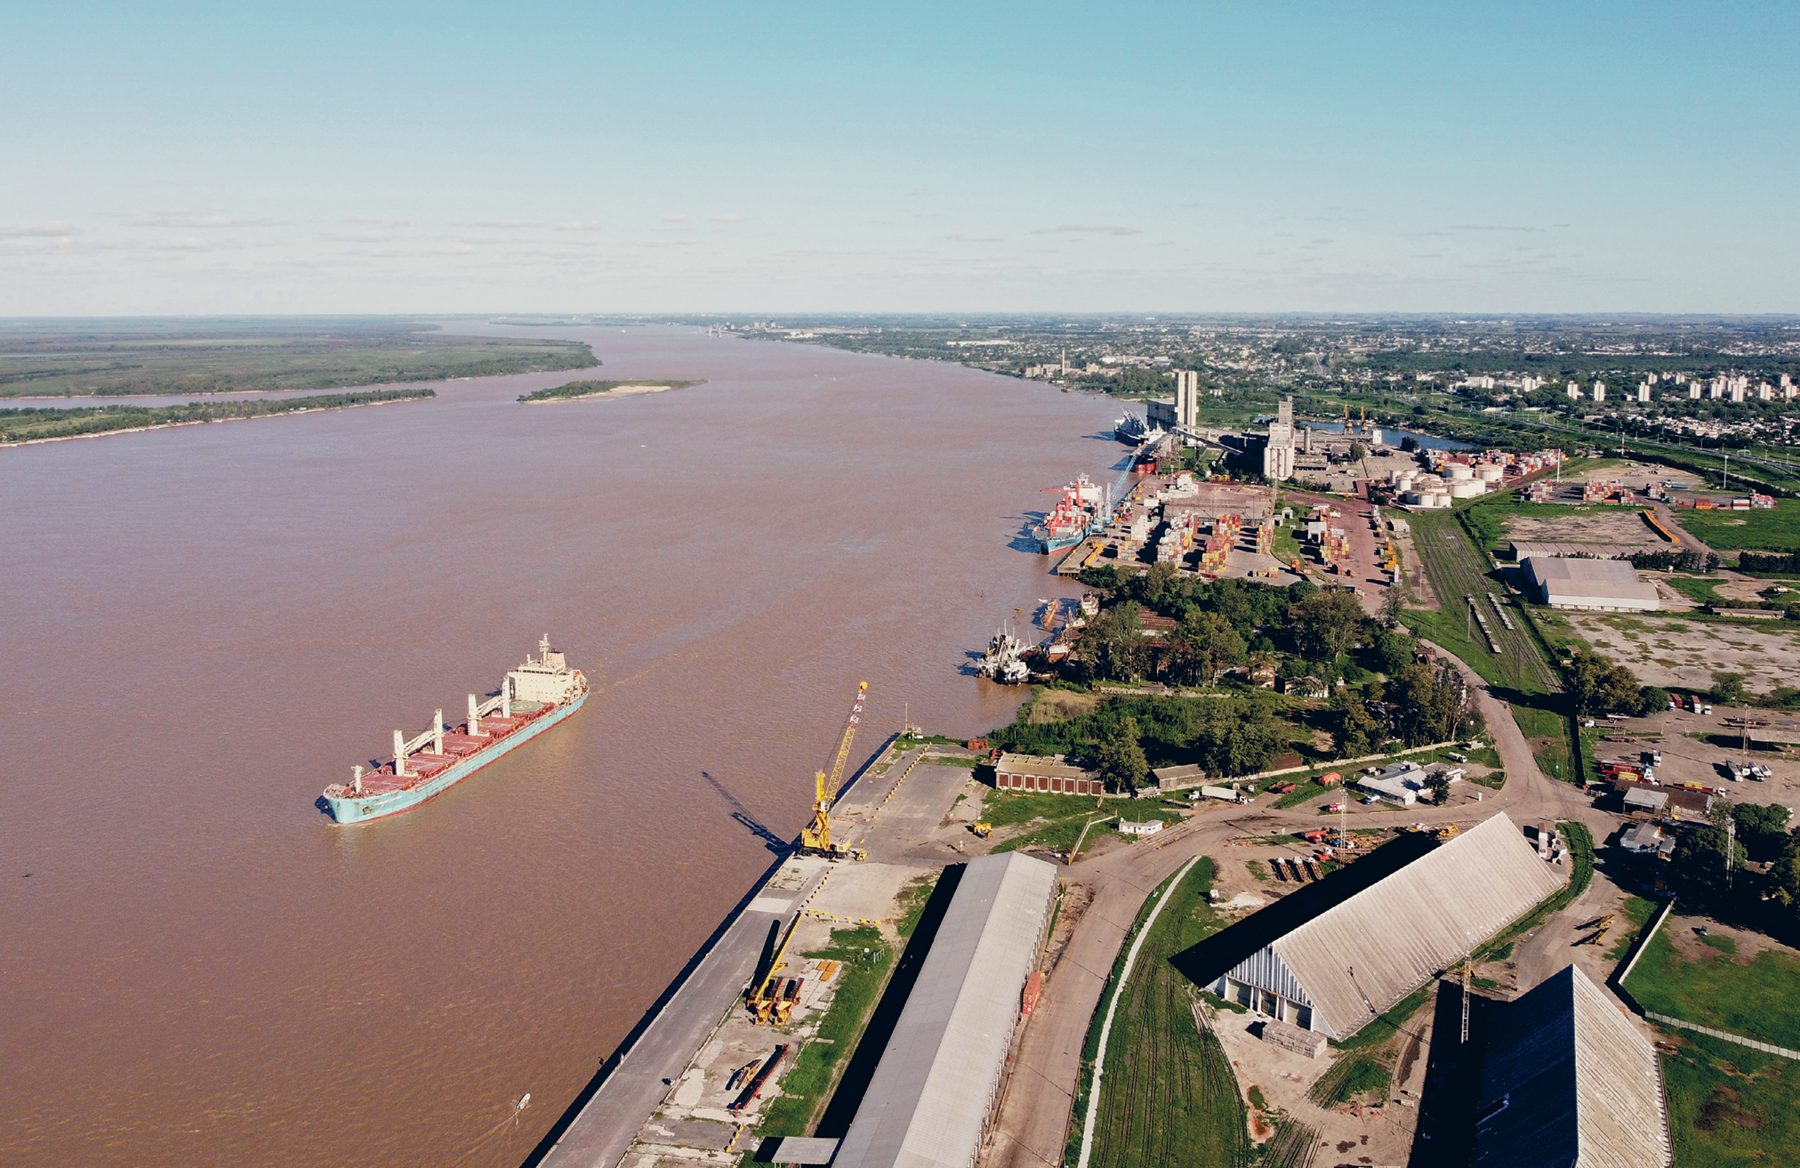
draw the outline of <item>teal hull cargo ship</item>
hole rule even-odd
[[[528,655],[524,664],[506,674],[498,693],[484,702],[469,694],[467,720],[459,727],[445,727],[442,709],[436,711],[432,727],[409,741],[398,729],[394,731],[394,760],[371,771],[356,765],[350,783],[329,785],[322,794],[334,820],[342,825],[391,816],[420,804],[570,716],[584,705],[590,692],[585,676],[571,667],[544,636],[536,660]]]

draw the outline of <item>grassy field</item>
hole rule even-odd
[[[1675,517],[1686,531],[1718,551],[1764,550],[1789,551],[1800,549],[1800,501],[1781,499],[1774,509],[1745,511],[1707,511],[1684,508],[1674,511]]]
[[[1800,1163],[1800,1064],[1693,1032],[1662,1027],[1662,1040],[1678,1049],[1661,1056],[1678,1168],[1727,1168]]]
[[[1679,955],[1667,925],[1651,940],[1624,987],[1648,1010],[1789,1048],[1800,1050],[1800,960],[1782,950],[1766,949],[1740,964],[1731,950],[1723,946],[1710,947],[1691,961]],[[1800,1063],[1793,1067],[1795,1079],[1800,1083]]]
[[[1169,963],[1169,957],[1217,931],[1224,923],[1206,901],[1213,874],[1212,860],[1203,858],[1173,891],[1147,939],[1129,981],[1123,987],[1110,1038],[1106,1076],[1100,1095],[1091,1163],[1100,1168],[1133,1168],[1172,1164],[1237,1168],[1247,1160],[1249,1149],[1246,1114],[1230,1064],[1215,1036],[1198,1031],[1191,1009],[1195,998],[1190,985]]]
[[[679,389],[701,384],[697,381],[636,379],[632,380],[586,380],[572,382],[561,386],[543,389],[519,396],[518,401],[527,403],[557,400],[569,400],[606,395],[619,386],[658,386],[670,389]]]
[[[190,403],[182,406],[159,407],[113,406],[28,409],[0,409],[0,444],[88,436],[149,427],[216,422],[436,397],[433,389],[423,388],[325,395],[273,400],[234,400]]]
[[[1063,852],[1072,849],[1087,823],[1121,815],[1138,823],[1156,818],[1166,825],[1180,820],[1179,814],[1171,810],[1144,803],[1087,796],[989,791],[984,801],[983,818],[997,828],[1012,825],[1030,825],[1032,830],[998,844],[992,851],[999,853],[1034,847]],[[1096,827],[1089,833],[1087,843],[1091,843],[1100,832],[1117,828],[1110,824]]]
[[[781,1096],[764,1108],[761,1131],[765,1136],[809,1134],[854,1049],[886,982],[895,954],[876,928],[861,926],[854,929],[832,930],[830,946],[804,954],[809,958],[837,960],[845,963],[832,1004],[820,1020],[817,1035],[803,1047],[795,1064],[780,1080]]]
[[[429,325],[403,321],[300,320],[280,323],[222,320],[202,322],[76,322],[0,332],[0,397],[163,394],[174,395],[331,388],[596,367],[598,363],[586,343],[455,337],[435,333]]]

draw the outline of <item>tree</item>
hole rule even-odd
[[[1333,661],[1350,647],[1360,633],[1364,617],[1360,606],[1352,592],[1335,590],[1315,592],[1290,609],[1294,640],[1300,654],[1310,660]]]
[[[1443,806],[1447,804],[1452,784],[1444,771],[1434,771],[1428,775],[1425,781],[1425,788],[1431,792],[1434,805]]]
[[[1125,602],[1108,609],[1091,621],[1078,643],[1079,653],[1087,671],[1095,677],[1128,680],[1140,675],[1144,653],[1139,607],[1135,603]]]
[[[1745,853],[1741,843],[1728,853],[1729,836],[1719,821],[1681,837],[1671,858],[1672,875],[1678,894],[1685,899],[1703,906],[1718,906],[1723,904],[1732,886],[1732,875],[1744,865]],[[1730,813],[1718,807],[1714,813],[1715,821]]]
[[[1151,775],[1147,760],[1141,748],[1139,727],[1135,718],[1127,716],[1120,719],[1103,729],[1096,751],[1096,769],[1112,791],[1119,792],[1132,791],[1148,783]]]
[[[1187,684],[1202,679],[1214,682],[1224,669],[1243,660],[1246,650],[1244,640],[1228,621],[1218,614],[1194,609],[1186,616],[1177,630],[1171,645],[1171,673],[1182,683]]]
[[[1401,615],[1410,593],[1404,585],[1397,583],[1390,586],[1383,598],[1380,611],[1383,622],[1391,629],[1399,625]]]
[[[1638,712],[1644,700],[1644,688],[1628,669],[1614,664],[1604,657],[1576,648],[1566,671],[1566,690],[1578,717],[1598,711]]]
[[[1402,451],[1410,453],[1416,452],[1420,449],[1420,445],[1415,437],[1408,435],[1402,439],[1401,446]]]
[[[1279,748],[1281,728],[1269,710],[1258,701],[1215,702],[1191,745],[1198,757],[1196,761],[1208,772],[1223,776],[1243,775],[1263,769]]]
[[[1745,696],[1744,674],[1735,672],[1714,672],[1713,679],[1712,698],[1718,703],[1724,705],[1740,704]]]
[[[1788,840],[1790,813],[1787,807],[1776,804],[1736,804],[1731,806],[1731,815],[1736,824],[1738,839],[1742,842],[1749,857],[1760,862],[1775,861],[1781,854]]]
[[[1415,639],[1395,631],[1383,630],[1374,637],[1370,646],[1370,655],[1376,668],[1391,676],[1415,661],[1417,652],[1417,643]]]
[[[1363,757],[1372,753],[1382,737],[1380,723],[1369,711],[1364,701],[1351,690],[1343,689],[1334,694],[1329,708],[1333,739],[1336,756],[1340,758]]]
[[[1349,452],[1349,458],[1353,461],[1360,461],[1366,458],[1368,454],[1367,448],[1361,442],[1356,442],[1351,445]]]

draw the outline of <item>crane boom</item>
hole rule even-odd
[[[834,847],[830,838],[830,810],[835,801],[866,697],[868,686],[866,681],[860,683],[836,755],[829,772],[822,770],[817,773],[815,781],[814,821],[802,831],[802,850],[828,855],[839,855],[842,849]]]

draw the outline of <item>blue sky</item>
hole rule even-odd
[[[403,4],[39,3],[0,9],[0,315],[255,312],[931,311],[1800,311],[1800,6],[1791,3],[1331,4]]]

